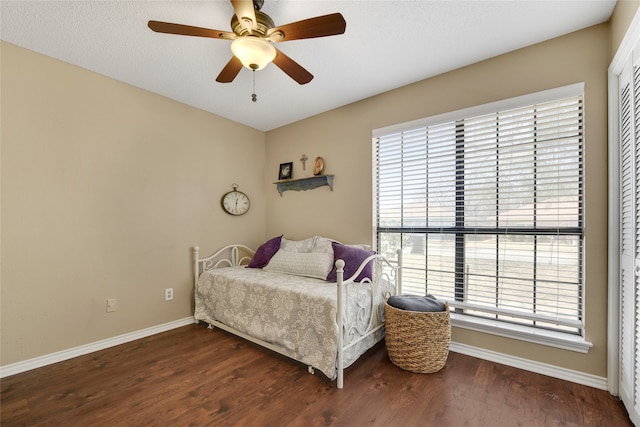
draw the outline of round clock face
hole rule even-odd
[[[228,213],[236,216],[245,214],[249,210],[250,204],[249,197],[245,194],[239,191],[234,190],[227,193],[222,197],[221,203],[224,210]]]

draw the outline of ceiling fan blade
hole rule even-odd
[[[276,56],[272,62],[277,66],[284,72],[301,85],[305,84],[311,81],[314,76],[305,69],[303,67],[276,48]]]
[[[149,28],[156,32],[162,33],[182,35],[226,39],[232,40],[236,38],[235,34],[231,32],[185,25],[151,20],[147,23]]]
[[[231,0],[231,3],[234,9],[236,17],[243,27],[251,34],[257,27],[257,21],[255,13],[254,5],[252,0]]]
[[[229,83],[233,81],[241,69],[242,69],[242,65],[241,61],[234,56],[233,56],[217,77],[216,81],[220,83]]]
[[[346,27],[346,22],[340,13],[325,15],[307,19],[288,24],[270,29],[265,36],[275,42],[287,41],[301,39],[313,38],[344,34]]]

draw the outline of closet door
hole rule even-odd
[[[618,76],[619,150],[619,238],[620,257],[619,262],[619,296],[620,300],[619,313],[619,394],[626,407],[632,421],[636,424],[640,424],[640,317],[639,313],[640,303],[640,71],[637,44],[628,56]]]

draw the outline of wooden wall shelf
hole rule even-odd
[[[332,192],[333,190],[333,179],[334,175],[321,175],[307,178],[287,180],[274,182],[281,197],[284,191],[304,191],[317,188],[323,186],[329,186]]]

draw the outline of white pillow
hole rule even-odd
[[[316,278],[325,280],[331,270],[333,262],[333,255],[331,254],[314,252],[310,253],[302,252],[290,252],[286,250],[280,249],[270,260],[268,264],[262,269],[267,271],[285,273],[299,276]]]
[[[315,244],[316,236],[306,239],[297,241],[291,240],[284,238],[281,239],[281,244],[280,249],[290,252],[305,253],[309,253],[313,251]]]
[[[331,243],[333,241],[329,239],[321,236],[317,236],[316,235],[314,248],[312,252],[325,253],[333,255],[333,251]]]

